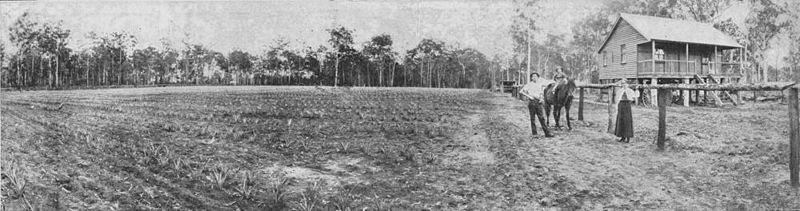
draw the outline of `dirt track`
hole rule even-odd
[[[747,105],[737,108],[669,107],[668,112],[668,151],[659,153],[652,142],[657,130],[657,110],[650,108],[634,107],[635,138],[628,144],[618,143],[615,136],[605,133],[607,117],[606,107],[596,104],[586,104],[585,122],[573,120],[574,131],[555,131],[556,138],[545,138],[541,135],[534,137],[528,135],[530,130],[527,109],[523,102],[507,97],[496,97],[492,100],[496,110],[490,113],[497,116],[486,119],[493,125],[509,124],[508,131],[495,131],[493,127],[488,126],[489,135],[514,134],[511,141],[489,140],[509,144],[498,148],[518,148],[515,163],[522,165],[522,169],[541,169],[554,180],[545,180],[556,194],[536,198],[541,205],[573,208],[596,209],[684,209],[691,210],[733,208],[757,209],[800,208],[800,191],[791,189],[788,184],[788,119],[783,118],[786,106],[775,103],[767,104]]]

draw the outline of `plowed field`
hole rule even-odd
[[[607,108],[602,104],[586,103],[586,121],[573,120],[573,130],[555,130],[556,137],[531,136],[526,104],[503,94],[481,90],[402,88],[261,87],[174,87],[166,88],[1,92],[3,208],[10,210],[46,209],[109,210],[418,210],[450,210],[627,209],[631,210],[654,209],[763,209],[800,208],[800,191],[788,186],[788,122],[785,105],[770,103],[719,108],[695,107],[670,107],[668,113],[668,146],[665,152],[656,151],[652,141],[656,135],[657,109],[634,106],[635,137],[630,144],[617,143],[615,137],[606,134]]]

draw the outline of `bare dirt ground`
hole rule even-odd
[[[635,137],[630,144],[617,143],[615,137],[605,133],[607,117],[605,104],[585,103],[585,121],[572,120],[574,130],[556,130],[554,139],[531,135],[526,104],[505,94],[476,90],[401,88],[260,87],[171,87],[163,88],[17,92],[2,92],[2,193],[4,209],[159,210],[501,210],[577,209],[582,210],[701,210],[738,209],[751,210],[800,208],[800,190],[788,187],[788,122],[785,105],[774,103],[749,104],[738,107],[668,107],[667,151],[658,152],[653,143],[657,129],[657,109],[634,106]],[[577,119],[576,105],[571,114]]]
[[[790,188],[788,182],[788,120],[785,116],[787,106],[776,103],[756,103],[743,106],[719,108],[674,106],[667,109],[667,124],[668,146],[665,152],[657,152],[653,141],[656,137],[658,112],[655,108],[634,107],[635,138],[628,144],[615,142],[617,138],[605,133],[607,126],[607,116],[605,104],[587,104],[586,121],[577,121],[574,131],[556,131],[557,138],[546,138],[536,137],[521,145],[526,153],[520,153],[521,157],[532,160],[529,166],[545,169],[566,181],[568,193],[574,194],[564,198],[548,196],[538,200],[544,205],[551,205],[590,209],[671,209],[686,210],[731,209],[759,210],[768,209],[800,209],[800,191]],[[509,98],[500,98],[493,100],[499,108],[498,116],[522,131],[529,131],[529,117],[519,114],[527,110],[523,103]]]

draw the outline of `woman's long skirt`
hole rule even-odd
[[[618,109],[616,123],[615,135],[618,137],[628,138],[633,137],[633,128],[632,117],[631,104],[630,106],[631,101],[627,100],[621,100],[618,105]]]

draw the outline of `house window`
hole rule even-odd
[[[623,45],[620,45],[620,63],[623,64],[625,63],[625,59],[624,54],[625,44],[621,44]]]
[[[613,63],[614,61],[613,49],[612,51],[611,49],[610,54],[610,63]]]
[[[607,53],[605,50],[603,53],[602,62],[603,60],[603,66],[607,66],[607,60],[608,62]]]

